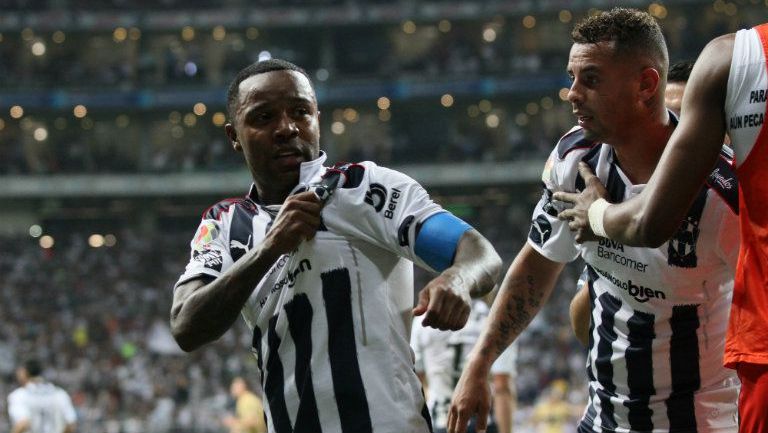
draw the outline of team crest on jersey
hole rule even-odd
[[[377,213],[381,211],[385,204],[387,196],[387,189],[383,185],[376,183],[371,183],[369,189],[365,195],[365,203],[366,203],[374,207],[374,209]]]
[[[671,265],[686,268],[692,268],[697,266],[696,246],[699,234],[698,221],[689,215],[683,222],[673,238],[670,239],[668,245],[668,263]]]
[[[544,215],[539,215],[532,223],[529,235],[530,239],[539,246],[543,246],[547,242],[551,235],[552,231],[552,226]]]
[[[199,228],[197,233],[194,238],[193,245],[194,249],[198,251],[202,250],[209,244],[215,240],[218,236],[220,232],[218,225],[212,221],[205,221]]]
[[[201,251],[195,250],[193,253],[193,259],[203,264],[207,268],[220,272],[222,268],[223,260],[221,252],[213,250],[205,250]]]

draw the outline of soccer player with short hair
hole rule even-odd
[[[44,379],[42,375],[43,369],[39,361],[30,359],[17,369],[16,375],[21,386],[8,395],[8,408],[12,426],[11,433],[74,433],[76,422],[76,413],[71,400],[66,391]]]
[[[543,171],[544,194],[535,209],[528,241],[511,265],[490,315],[489,322],[456,389],[449,418],[449,433],[463,432],[468,418],[477,412],[482,417],[487,411],[488,388],[483,382],[493,360],[527,326],[551,292],[565,263],[581,256],[588,266],[591,313],[588,352],[589,402],[578,427],[578,432],[735,432],[738,381],[735,375],[721,365],[738,243],[733,227],[737,224],[737,203],[728,152],[721,153],[715,171],[728,182],[713,181],[701,186],[696,199],[670,241],[659,248],[636,248],[611,240],[578,244],[566,221],[557,218],[562,204],[553,200],[553,192],[584,189],[580,167],[591,167],[605,184],[614,203],[624,201],[639,193],[650,177],[678,120],[663,104],[668,60],[666,45],[659,25],[647,12],[618,8],[585,19],[575,27],[567,69],[573,81],[568,96],[579,124],[560,139]]]
[[[424,188],[405,174],[367,162],[326,167],[326,154],[319,149],[319,113],[314,89],[305,71],[287,61],[271,60],[253,64],[240,72],[230,86],[228,104],[231,122],[224,129],[235,151],[242,152],[254,182],[245,197],[220,201],[205,212],[191,246],[191,261],[175,286],[170,325],[177,341],[187,352],[220,337],[241,314],[253,332],[252,347],[260,370],[268,432],[295,432],[424,433],[432,430],[409,346],[409,331],[413,315],[424,315],[423,325],[455,330],[463,327],[470,313],[470,296],[482,296],[494,287],[502,262],[490,244],[479,233],[432,201]],[[413,263],[440,273],[421,290],[417,306],[413,309]]]
[[[735,280],[733,302],[725,350],[725,362],[728,367],[736,369],[742,382],[739,404],[740,431],[747,433],[768,430],[768,412],[765,405],[768,395],[768,216],[765,204],[768,197],[765,162],[768,157],[768,130],[765,119],[768,114],[768,22],[760,25],[716,38],[705,47],[694,66],[683,101],[681,123],[659,161],[659,167],[649,181],[646,189],[636,198],[620,205],[609,205],[604,189],[599,181],[589,182],[581,195],[564,195],[560,198],[576,204],[574,209],[563,214],[563,218],[572,219],[571,226],[577,233],[577,238],[584,241],[595,238],[595,233],[632,245],[655,246],[667,240],[704,181],[725,183],[740,196],[739,224],[741,235],[741,246]],[[738,187],[729,175],[709,171],[719,156],[719,142],[726,132],[730,138],[735,154],[735,170],[739,178]],[[591,179],[591,173],[585,172],[584,176]]]

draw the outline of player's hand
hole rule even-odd
[[[460,274],[446,270],[431,281],[420,291],[417,306],[412,310],[415,316],[424,315],[421,326],[428,326],[443,330],[460,330],[466,323],[470,314],[471,302],[468,287]]]
[[[475,368],[471,360],[464,370],[455,388],[448,416],[447,433],[465,433],[468,424],[472,417],[476,417],[476,432],[484,432],[487,427],[487,421],[491,403],[490,387],[487,378],[488,374]]]
[[[588,209],[592,203],[601,198],[608,199],[608,192],[598,178],[586,163],[580,162],[578,168],[580,174],[584,180],[585,184],[584,190],[579,193],[557,192],[553,193],[553,200],[565,202],[573,204],[572,208],[561,211],[558,215],[559,220],[569,220],[569,227],[571,231],[575,232],[575,239],[577,243],[597,240],[599,237],[592,232],[588,217]]]
[[[296,249],[302,241],[312,239],[315,235],[321,223],[321,212],[324,205],[313,191],[308,191],[290,196],[285,200],[266,237],[264,244],[265,249],[277,255],[288,253]]]

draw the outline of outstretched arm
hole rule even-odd
[[[732,34],[717,38],[707,45],[695,64],[683,98],[680,123],[671,137],[656,169],[643,192],[636,197],[620,204],[608,206],[602,214],[604,229],[608,237],[629,245],[652,247],[658,247],[672,236],[714,165],[725,134],[725,114],[724,107],[734,38]],[[578,231],[577,240],[581,242],[594,239],[595,235],[589,224],[596,224],[595,215],[591,218],[587,211],[600,194],[596,192],[594,183],[588,183],[582,194],[555,193],[554,199],[574,203],[574,208],[561,212],[561,218],[572,220],[571,228]]]
[[[217,339],[231,327],[254,288],[280,256],[295,249],[301,241],[312,238],[320,224],[320,212],[323,206],[312,191],[290,196],[285,202],[269,233],[261,244],[247,253],[223,274],[214,280],[206,284],[203,279],[195,279],[181,285],[175,289],[171,315],[171,330],[179,346],[186,351],[190,351]]]
[[[564,265],[545,258],[527,243],[517,256],[509,269],[491,309],[487,324],[471,353],[454,392],[448,422],[448,433],[464,433],[468,422],[472,416],[477,416],[477,430],[485,430],[490,403],[490,393],[488,387],[488,377],[492,364],[499,356],[529,324],[548,298]]]
[[[414,315],[425,315],[422,322],[423,326],[429,326],[440,329],[458,330],[462,328],[468,319],[470,311],[470,297],[480,297],[491,291],[498,280],[501,270],[502,261],[488,240],[475,230],[471,229],[463,233],[458,244],[452,265],[447,268],[431,281],[420,291],[418,303],[413,311]]]

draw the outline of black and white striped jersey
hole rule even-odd
[[[729,153],[724,149],[715,169],[672,238],[658,249],[632,247],[607,239],[577,245],[566,222],[555,217],[563,204],[551,200],[553,191],[575,191],[583,188],[584,182],[578,172],[578,161],[585,161],[607,187],[611,202],[622,202],[641,192],[645,185],[633,185],[621,170],[610,145],[586,140],[582,129],[576,127],[562,138],[548,160],[543,173],[544,193],[534,212],[528,243],[548,259],[567,263],[581,256],[587,264],[592,311],[587,371],[589,382],[589,403],[580,425],[580,431],[617,432],[735,432],[738,382],[733,371],[723,368],[723,349],[730,308],[734,273],[739,243],[738,218],[738,191]]]
[[[366,162],[329,169],[323,166],[323,154],[318,160],[302,164],[299,184],[294,192],[311,188],[324,178],[341,174],[341,180],[323,209],[321,227],[313,240],[302,243],[293,253],[282,256],[257,286],[244,307],[242,315],[253,332],[252,349],[257,358],[266,402],[264,406],[270,432],[333,432],[420,433],[432,431],[419,381],[415,373],[409,339],[413,302],[413,262],[430,269],[416,254],[414,245],[419,226],[431,216],[443,211],[417,182],[401,173]],[[277,207],[261,206],[251,192],[250,198],[222,202],[206,213],[191,246],[191,260],[177,285],[194,278],[216,278],[246,252],[261,242],[278,211]]]
[[[67,426],[76,422],[76,413],[71,400],[66,391],[49,382],[31,381],[25,385],[11,392],[8,397],[8,409],[12,426],[24,420],[28,420],[30,424],[29,433],[62,433]]]
[[[416,371],[425,375],[427,383],[428,393],[427,404],[435,429],[447,429],[447,417],[453,392],[470,353],[480,336],[489,316],[489,307],[483,300],[475,299],[466,325],[458,331],[446,331],[422,326],[423,316],[415,317],[411,332],[411,346],[414,351]],[[511,344],[491,366],[491,374],[505,374],[514,378],[516,374],[517,344]]]

